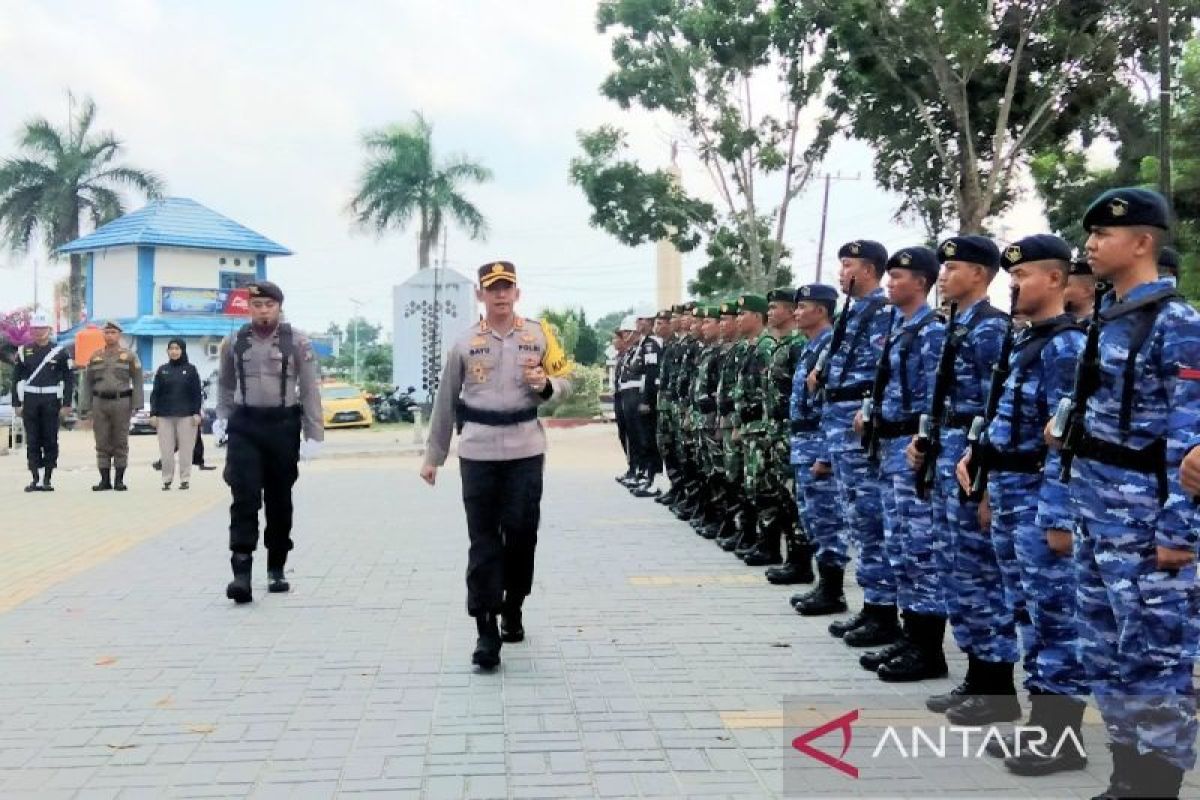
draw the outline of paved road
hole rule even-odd
[[[781,716],[786,696],[851,708],[872,694],[911,704],[952,681],[883,689],[819,623],[799,619],[784,603],[787,593],[698,537],[652,502],[633,500],[611,480],[619,461],[610,428],[556,432],[549,469],[535,593],[527,605],[528,642],[504,647],[502,670],[482,675],[469,666],[474,630],[464,613],[465,534],[455,470],[447,470],[435,491],[418,482],[414,457],[333,458],[306,468],[297,489],[297,527],[289,596],[267,596],[262,563],[256,572],[256,603],[238,608],[226,601],[225,497],[215,473],[203,473],[189,495],[159,492],[148,468],[130,493],[93,496],[85,460],[64,472],[55,495],[23,495],[15,485],[21,464],[0,458],[0,498],[9,521],[0,537],[0,582],[15,588],[0,607],[0,797],[324,797],[360,793],[434,798],[619,797],[773,797],[787,789],[803,795],[1089,797],[1105,784],[1107,757],[1097,753],[1090,771],[1043,782],[1010,780],[990,758],[963,764],[895,766],[856,782],[784,746],[803,730]],[[837,739],[819,745],[837,756]]]

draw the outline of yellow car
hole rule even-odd
[[[361,391],[353,386],[343,383],[326,383],[321,386],[322,409],[325,428],[346,427],[370,427],[373,423],[373,416],[365,397]]]

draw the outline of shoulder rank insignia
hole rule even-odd
[[[128,354],[125,352],[121,352],[118,356],[118,361],[124,362],[128,360]]]

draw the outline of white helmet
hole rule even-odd
[[[636,306],[634,316],[638,319],[653,319],[656,315],[656,311],[652,305],[648,303],[641,303]]]
[[[38,310],[31,315],[30,326],[34,328],[49,328],[53,327],[48,314],[44,311]]]
[[[633,331],[637,329],[636,323],[637,319],[633,314],[624,317],[618,327],[618,331]]]

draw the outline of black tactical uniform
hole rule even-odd
[[[59,418],[61,407],[70,406],[74,388],[74,379],[69,355],[64,345],[49,343],[44,345],[30,344],[17,349],[12,399],[14,410],[20,410],[25,430],[28,467],[33,481],[26,487],[26,491],[53,491],[51,481],[53,470],[57,467]],[[39,469],[45,469],[39,483]]]

